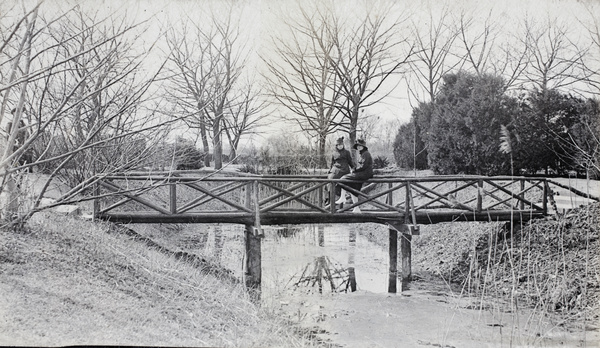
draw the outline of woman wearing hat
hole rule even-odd
[[[358,181],[353,183],[347,183],[348,186],[356,190],[360,190],[362,186],[363,182],[373,177],[373,163],[372,158],[367,148],[366,143],[363,139],[358,139],[354,145],[353,148],[358,151],[357,164],[354,171],[341,177],[343,179]],[[341,189],[341,198],[335,204],[340,204],[345,202],[345,190]],[[353,203],[358,203],[358,197],[351,193]],[[359,208],[355,206],[353,212],[360,212]]]
[[[340,179],[343,175],[351,173],[351,168],[354,168],[354,165],[351,154],[344,146],[344,137],[339,137],[341,138],[336,139],[336,144],[335,149],[332,156],[331,162],[332,164],[328,175],[328,179]],[[337,197],[338,195],[339,197],[341,188],[336,185],[335,192]]]

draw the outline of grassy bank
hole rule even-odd
[[[233,346],[240,347],[263,346],[312,346],[308,338],[300,336],[294,327],[259,308],[252,303],[241,285],[218,276],[211,269],[152,247],[132,235],[116,231],[112,225],[88,222],[69,217],[42,214],[35,217],[24,232],[0,231],[0,345],[65,345],[88,344],[130,345],[209,346]]]
[[[571,211],[563,216],[554,216],[541,220],[535,220],[524,226],[513,226],[502,223],[449,223],[421,226],[421,235],[413,237],[412,260],[412,269],[415,280],[430,278],[443,279],[457,296],[473,296],[482,298],[481,309],[513,312],[522,309],[533,309],[543,316],[547,314],[558,315],[567,323],[576,323],[580,328],[597,329],[600,312],[600,204],[595,203]],[[387,246],[387,234],[384,227],[362,229],[370,240]]]

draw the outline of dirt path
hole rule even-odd
[[[554,200],[560,213],[570,209],[576,208],[582,205],[586,205],[594,201],[580,196],[566,189],[550,184],[550,186],[554,192]],[[553,178],[549,180],[555,181],[563,185],[572,187],[580,191],[596,197],[600,197],[600,181],[594,180],[559,178]]]

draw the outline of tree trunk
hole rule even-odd
[[[356,106],[352,108],[350,120],[350,128],[349,132],[350,142],[350,147],[353,148],[353,146],[356,142],[357,138],[357,128],[359,113],[358,107]],[[355,161],[357,157],[356,152],[356,151],[351,151],[352,156]]]
[[[218,109],[213,124],[213,147],[214,165],[214,169],[222,169],[222,155],[221,132],[221,122],[223,115],[222,109]]]
[[[319,167],[322,168],[327,168],[327,162],[325,156],[326,139],[326,135],[320,135],[319,138],[318,151],[319,163]]]
[[[201,137],[203,148],[204,154],[205,152],[204,161],[204,166],[209,168],[210,164],[210,151],[207,133],[206,128],[206,121],[205,123],[206,118],[204,114],[204,111],[201,111],[201,116],[200,129]]]

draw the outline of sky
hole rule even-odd
[[[456,18],[463,11],[471,12],[477,19],[483,21],[489,14],[491,19],[498,23],[499,39],[519,30],[525,16],[541,22],[550,18],[556,18],[571,25],[572,40],[579,40],[582,35],[579,19],[590,17],[585,5],[594,5],[596,10],[600,11],[599,0],[504,0],[500,1],[482,0],[401,0],[397,1],[385,0],[381,1],[369,0],[344,0],[328,1],[315,1],[312,6],[320,8],[330,6],[346,20],[352,21],[359,17],[366,11],[384,8],[389,18],[403,18],[406,25],[412,24],[421,25],[426,28],[430,21],[430,13],[435,23],[444,8],[449,9],[450,16]],[[77,3],[109,15],[124,15],[136,21],[148,20],[141,46],[153,44],[165,30],[179,25],[188,19],[200,26],[209,24],[207,17],[210,12],[217,13],[224,10],[226,2],[222,0],[108,0],[99,1],[47,0],[44,11],[60,11]],[[260,82],[265,82],[261,74],[265,72],[263,60],[273,58],[273,37],[285,37],[289,35],[288,24],[298,17],[298,6],[308,7],[310,2],[298,0],[233,0],[234,6],[238,11],[237,16],[248,56],[247,67],[248,74]],[[398,124],[408,122],[413,108],[419,101],[407,91],[406,75],[399,74],[382,88],[390,95],[376,105],[366,108],[365,114],[376,116],[381,127],[389,128],[389,124]],[[150,67],[164,56],[165,46],[159,42],[155,48],[156,56],[150,59]],[[285,126],[276,121],[280,110],[271,110],[274,118],[269,127],[272,133]],[[20,0],[7,0],[20,4]]]

